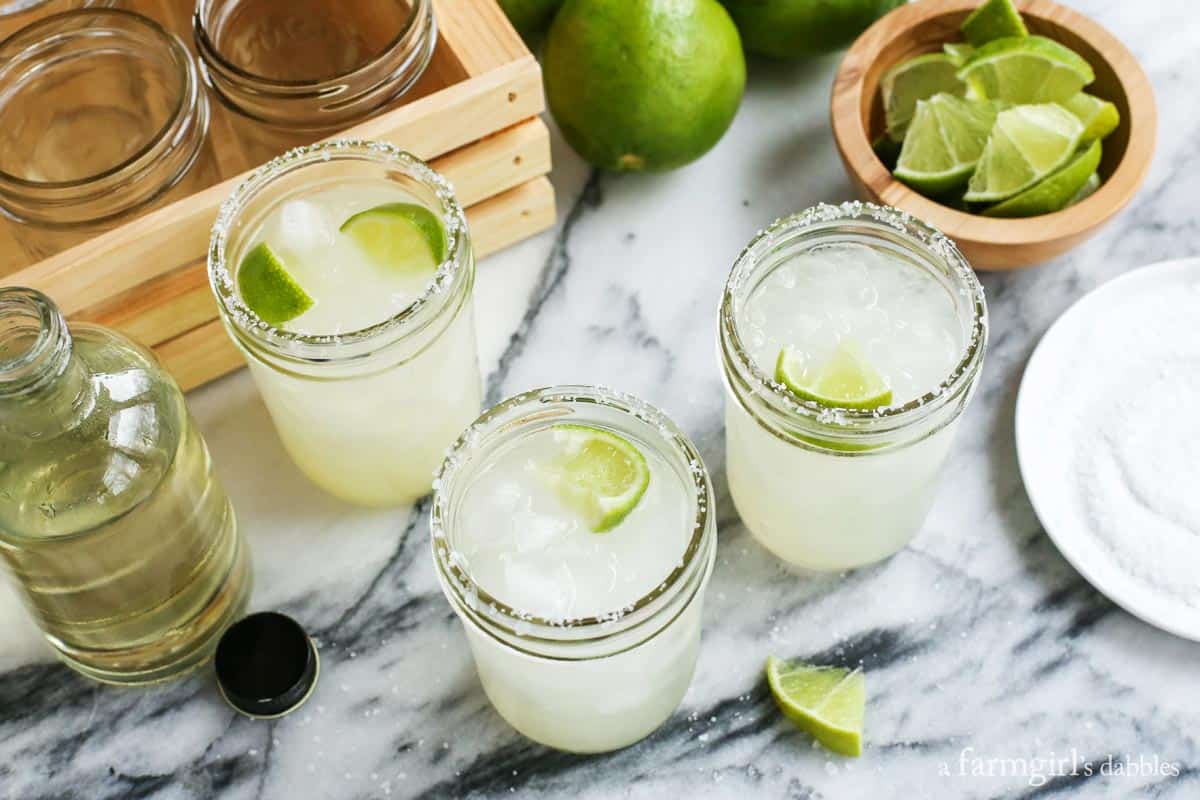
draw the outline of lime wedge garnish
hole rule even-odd
[[[943,47],[943,52],[959,67],[963,66],[974,54],[975,49],[972,45],[961,43],[946,43]]]
[[[977,168],[970,180],[965,198],[969,202],[997,203],[1020,193],[1063,167],[1076,151],[1083,132],[1083,124],[1071,113],[1058,104],[1021,105],[999,113]]]
[[[1062,103],[1064,107],[1078,117],[1084,126],[1083,140],[1103,139],[1120,125],[1120,115],[1116,106],[1112,103],[1086,93],[1080,92]]]
[[[591,426],[561,424],[552,427],[555,440],[560,447],[560,453],[545,470],[545,474],[565,504],[582,514],[592,531],[599,533],[608,531],[620,524],[637,505],[648,487],[651,474],[644,455],[627,439],[609,431]]]
[[[1093,140],[1090,145],[1079,151],[1063,168],[1018,194],[984,211],[984,215],[995,217],[1029,217],[1056,212],[1070,205],[1088,183],[1091,176],[1095,175],[1102,156],[1102,147],[1099,140]]]
[[[314,301],[293,278],[279,258],[266,242],[259,242],[243,259],[237,273],[237,282],[242,299],[246,306],[268,324],[279,325],[299,316],[312,307]]]
[[[959,63],[946,53],[933,53],[916,57],[893,68],[883,76],[880,86],[888,135],[896,142],[902,141],[916,110],[918,101],[926,99],[940,93],[963,95],[967,85],[958,77]]]
[[[866,696],[864,674],[861,669],[849,670],[843,668],[823,667],[769,657],[766,666],[767,680],[775,700],[785,716],[830,750],[848,756],[861,756]]]
[[[996,106],[988,101],[967,101],[949,94],[939,94],[927,100],[918,101],[917,110],[907,135],[894,173],[896,177],[923,193],[937,195],[966,184],[978,163],[996,119]]]
[[[970,44],[978,47],[994,40],[1009,37],[1028,37],[1028,31],[1019,13],[1010,0],[988,0],[969,15],[960,28]]]
[[[1019,104],[1064,102],[1094,80],[1094,73],[1087,61],[1065,46],[1048,38],[1037,36],[998,38],[979,48],[957,75],[983,97]]]
[[[355,239],[374,261],[382,265],[407,272],[433,271],[445,258],[447,245],[445,232],[438,218],[426,207],[411,203],[390,203],[374,207],[354,215],[343,223],[339,230]]]
[[[802,351],[791,346],[784,347],[777,358],[775,379],[799,397],[833,408],[858,409],[872,409],[888,405],[892,400],[892,391],[883,378],[866,359],[857,346],[848,341],[842,341],[830,358],[822,364],[814,366]]]

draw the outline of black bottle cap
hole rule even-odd
[[[303,628],[292,618],[276,612],[263,612],[247,616],[230,627],[223,635],[217,647],[214,662],[218,684],[223,697],[236,710],[254,718],[272,718],[284,715],[299,707],[311,695],[319,673],[319,658],[314,644]]]

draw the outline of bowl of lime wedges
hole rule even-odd
[[[957,242],[969,260],[979,269],[1010,269],[1031,266],[1055,258],[1091,236],[1128,204],[1149,171],[1156,142],[1157,117],[1151,84],[1131,52],[1097,22],[1051,0],[924,0],[897,8],[866,31],[848,51],[838,71],[831,98],[834,137],[849,177],[866,199],[900,208],[940,229]]]

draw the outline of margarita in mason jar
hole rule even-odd
[[[212,239],[209,260],[210,277],[228,332],[242,349],[286,449],[312,481],[342,499],[364,505],[383,506],[410,502],[427,493],[444,451],[479,411],[481,393],[471,301],[475,267],[463,214],[447,183],[424,163],[384,143],[334,142],[294,150],[253,173],[223,205]]]
[[[969,401],[981,368],[986,343],[987,313],[981,287],[969,265],[948,238],[897,210],[850,202],[841,206],[821,206],[778,222],[757,237],[740,256],[727,283],[720,316],[720,342],[727,389],[727,470],[732,497],[746,526],[761,543],[780,558],[801,568],[830,570],[856,567],[887,557],[905,545],[919,529],[935,496],[939,473],[953,443],[957,421]]]
[[[557,387],[519,395],[486,412],[463,436],[449,455],[436,483],[432,516],[434,557],[443,591],[463,622],[483,687],[499,713],[520,732],[543,744],[574,752],[600,752],[626,746],[648,735],[675,711],[691,681],[699,648],[703,595],[715,554],[716,535],[710,484],[700,457],[685,436],[658,411],[627,395],[590,387]]]

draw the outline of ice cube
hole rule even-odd
[[[284,204],[268,225],[265,238],[276,249],[298,254],[332,245],[335,241],[337,226],[335,221],[321,211],[320,207],[315,204],[301,200],[293,200]]]

